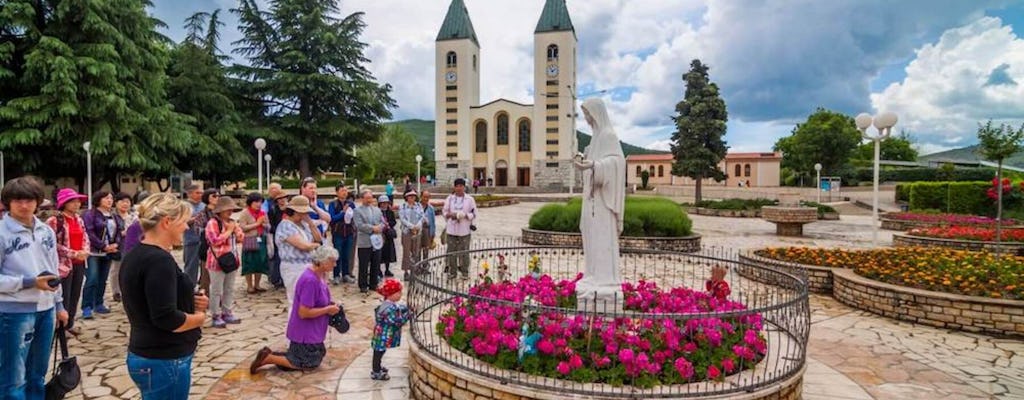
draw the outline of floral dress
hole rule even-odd
[[[412,316],[411,312],[405,304],[399,304],[389,301],[385,301],[375,309],[376,324],[371,342],[372,349],[376,351],[384,351],[389,348],[399,347],[401,340],[401,331],[402,327]]]

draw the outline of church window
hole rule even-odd
[[[751,166],[750,164],[746,164],[744,167],[744,176],[746,177],[750,177],[751,173]]]
[[[497,118],[497,145],[508,145],[509,139],[509,123],[507,114],[500,114]]]
[[[455,52],[451,51],[447,53],[446,62],[448,68],[451,68],[456,67],[457,63],[457,57]]]
[[[664,166],[658,166],[658,177],[663,177],[664,175]]]
[[[487,153],[487,126],[485,122],[481,121],[476,124],[475,140],[476,144],[475,148],[477,153]]]
[[[559,55],[558,54],[558,46],[554,44],[552,44],[548,46],[547,51],[547,58],[549,61],[553,61],[558,59]]]
[[[519,143],[518,145],[519,151],[524,152],[531,150],[531,133],[530,120],[524,119],[519,122]]]
[[[649,174],[650,176],[654,176],[655,174],[655,167],[656,166],[653,165],[649,166]]]
[[[741,166],[740,164],[736,164],[734,169],[735,171],[734,175],[735,177],[739,177],[742,176],[741,173]]]
[[[636,177],[641,177],[642,173],[642,167],[638,165],[636,167],[636,173],[635,171]]]

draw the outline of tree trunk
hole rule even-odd
[[[700,203],[702,200],[702,183],[703,177],[704,176],[700,175],[696,178],[695,185],[695,205]]]
[[[996,249],[997,256],[1000,252],[1000,246],[997,246],[1001,241],[1002,226],[1001,222],[1002,206],[1002,193],[1003,193],[1001,173],[1002,163],[1002,159],[998,160],[997,173],[997,205],[996,228],[996,241],[997,245]]]
[[[303,179],[307,177],[311,177],[310,163],[308,154],[304,154],[300,155],[299,162],[300,179]]]

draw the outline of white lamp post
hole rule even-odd
[[[863,138],[874,141],[874,176],[872,225],[873,231],[872,242],[873,246],[877,246],[878,228],[878,207],[880,146],[880,142],[889,136],[892,128],[896,123],[898,119],[896,114],[891,112],[884,112],[874,117],[866,113],[859,114],[855,119],[857,128],[861,131]],[[878,131],[878,135],[872,136],[867,134],[867,129],[873,124]]]
[[[257,138],[254,143],[254,145],[258,152],[257,158],[258,174],[258,192],[261,193],[263,192],[263,170],[262,168],[263,164],[261,161],[263,158],[263,151],[266,147],[266,143],[265,139],[261,138]]]
[[[352,146],[353,166],[353,170],[355,176],[357,157],[356,146]],[[357,197],[361,197],[360,190],[359,192],[358,178],[354,178],[353,181],[353,186],[354,186],[353,190],[357,193]]]
[[[265,160],[266,164],[266,179],[268,191],[271,183],[271,169],[270,167],[272,158],[270,154],[266,154],[263,159]]]
[[[92,207],[92,177],[91,154],[91,141],[87,141],[83,143],[83,148],[87,154],[87,180],[86,184],[87,194],[89,198],[89,209],[93,208]]]
[[[823,166],[819,163],[817,163],[813,166],[816,172],[816,184],[815,182],[816,188],[817,198],[816,202],[820,204],[821,200],[820,172]]]
[[[417,193],[421,193],[420,181],[421,167],[421,163],[423,159],[422,155],[417,154],[415,158],[417,165],[416,179],[417,185]]]
[[[5,181],[5,169],[4,154],[1,150],[0,153],[0,189],[2,189],[4,185]]]

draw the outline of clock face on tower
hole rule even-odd
[[[456,82],[457,78],[457,74],[453,71],[449,71],[445,76],[445,78],[448,83],[452,83]]]
[[[559,74],[559,69],[557,65],[552,64],[547,67],[547,75],[551,77],[555,77]]]

